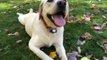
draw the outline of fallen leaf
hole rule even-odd
[[[14,34],[10,33],[9,32],[8,36],[12,36]]]
[[[93,54],[87,56],[88,58],[92,58]]]
[[[91,39],[92,37],[92,35],[90,33],[86,32],[85,33],[81,35],[81,37],[87,39]]]
[[[107,28],[107,22],[105,22],[101,25],[102,29],[106,30]]]
[[[77,41],[77,45],[83,45],[87,42],[84,40],[78,39]]]
[[[87,12],[83,15],[82,19],[86,21],[87,22],[91,21],[92,15],[91,17],[91,13]]]
[[[8,36],[19,36],[19,32],[14,32],[16,33],[9,33]]]
[[[14,34],[15,36],[19,36],[19,32],[15,32]]]
[[[67,53],[68,60],[77,60],[77,57],[81,57],[83,56],[79,55],[79,53],[75,51],[71,52],[73,53]]]
[[[103,57],[103,60],[107,60],[107,57]]]
[[[104,15],[101,16],[105,19],[107,19],[107,17]]]
[[[8,33],[12,32],[8,29],[5,29],[3,30],[7,33]]]
[[[18,44],[24,42],[21,40],[17,40],[16,43]]]
[[[77,22],[77,20],[76,16],[70,16],[68,21],[66,22],[69,23],[73,23]]]
[[[83,34],[79,37],[81,38],[78,38],[77,43],[77,45],[83,45],[87,42],[84,40],[88,39],[92,39],[92,35],[89,33],[87,32]]]
[[[102,42],[104,46],[105,53],[107,54],[107,40],[103,40],[103,42]]]
[[[49,56],[52,58],[56,58],[57,56],[55,51],[52,52],[51,51]]]
[[[102,29],[101,25],[99,24],[94,24],[93,27],[94,30],[97,31],[101,31]]]
[[[20,6],[16,6],[18,5],[12,7],[16,9],[16,10],[20,10]]]
[[[105,40],[102,40],[102,42],[97,42],[97,45],[104,49],[104,50],[107,55],[107,39],[103,39]]]
[[[79,47],[77,47],[78,53],[81,53],[81,48]]]
[[[94,60],[100,60],[98,58],[94,58]]]
[[[68,57],[68,60],[77,60],[77,57],[72,55]]]
[[[90,59],[86,57],[83,57],[79,60],[90,60]]]

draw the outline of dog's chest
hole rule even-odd
[[[38,30],[41,31],[37,34],[39,34],[39,38],[41,42],[47,46],[50,46],[54,44],[55,43],[60,41],[60,37],[62,37],[60,33],[59,35],[59,32],[55,33],[52,33],[48,31],[42,31]]]
[[[50,32],[49,29],[45,28],[47,27],[42,26],[38,26],[39,29],[37,29],[36,34],[37,36],[38,34],[38,40],[39,38],[38,42],[39,41],[45,45],[48,46],[54,45],[53,44],[61,41],[62,39],[63,41],[63,27],[61,28],[57,28],[57,32],[55,33]]]
[[[49,34],[42,37],[44,38],[40,41],[44,41],[43,42],[45,45],[50,47],[50,46],[56,42],[58,38],[56,37],[58,36],[54,36],[57,34]]]

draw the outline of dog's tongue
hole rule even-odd
[[[57,16],[53,16],[53,20],[55,24],[59,27],[64,26],[65,25],[65,21],[63,17],[64,16],[59,16],[61,15]]]

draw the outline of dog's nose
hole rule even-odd
[[[65,8],[66,4],[66,2],[64,1],[59,1],[57,2],[58,8]]]

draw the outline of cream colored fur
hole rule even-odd
[[[30,12],[26,14],[16,13],[20,16],[18,18],[20,23],[24,25],[25,27],[25,29],[28,34],[31,38],[28,45],[29,45],[30,50],[34,52],[32,53],[34,53],[43,60],[55,60],[53,59],[46,54],[41,50],[39,49],[44,46],[48,46],[49,47],[53,45],[53,47],[54,45],[58,54],[61,59],[59,60],[68,60],[66,56],[66,54],[63,44],[63,37],[64,27],[56,27],[52,22],[48,21],[49,19],[44,15],[50,12],[45,12],[47,11],[42,7],[46,7],[47,6],[43,6],[41,7],[39,8],[41,8],[45,11],[41,11],[43,12],[41,13],[45,19],[46,20],[47,18],[47,23],[46,21],[47,24],[50,23],[49,26],[54,27],[58,28],[57,29],[57,33],[50,33],[49,31],[44,24],[42,20],[41,18],[40,20],[40,12],[38,13],[34,13],[32,9],[30,9]],[[46,2],[45,1],[47,0],[45,0],[41,2],[43,3],[41,4],[47,5],[45,4]],[[66,12],[67,14],[69,13],[67,12]],[[54,6],[53,8],[55,8]]]

